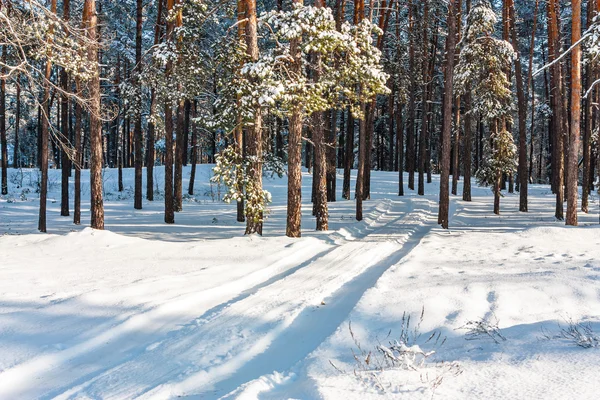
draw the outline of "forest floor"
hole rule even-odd
[[[143,210],[133,210],[133,170],[124,170],[126,191],[118,193],[115,170],[104,171],[106,232],[84,227],[89,223],[89,185],[84,171],[82,226],[73,226],[69,217],[60,217],[60,171],[50,171],[48,234],[37,234],[37,172],[9,170],[10,195],[0,199],[0,399],[123,399],[136,398],[345,399],[413,398],[472,399],[596,398],[600,371],[600,228],[598,224],[598,196],[592,196],[590,215],[580,214],[580,228],[567,227],[553,218],[554,198],[546,185],[530,186],[529,213],[518,213],[518,194],[506,194],[501,201],[502,215],[492,215],[492,191],[474,186],[472,203],[451,195],[451,230],[441,230],[437,224],[438,181],[426,185],[426,197],[405,189],[407,196],[397,197],[397,173],[372,172],[372,199],[365,203],[365,221],[354,221],[354,202],[341,199],[330,204],[330,232],[315,232],[310,203],[311,176],[304,174],[303,239],[285,238],[286,178],[264,179],[274,198],[263,236],[243,237],[244,226],[236,222],[235,205],[219,202],[220,188],[209,183],[210,167],[202,164],[198,170],[195,196],[187,196],[174,225],[164,225],[162,195],[153,202],[144,201]],[[157,184],[162,189],[162,169],[156,168]],[[188,166],[184,171],[184,191],[190,174]]]

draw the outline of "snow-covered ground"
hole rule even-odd
[[[581,227],[568,228],[553,218],[554,198],[547,186],[530,186],[530,213],[518,213],[518,193],[502,197],[502,216],[493,216],[491,190],[475,187],[471,204],[452,196],[450,231],[437,227],[437,180],[426,186],[426,196],[397,196],[397,173],[373,172],[372,199],[365,203],[366,219],[358,224],[354,219],[354,202],[343,200],[330,204],[330,232],[315,232],[310,203],[311,176],[304,174],[303,239],[285,238],[286,179],[265,179],[274,199],[263,236],[242,237],[244,227],[235,221],[235,206],[218,202],[219,187],[209,185],[210,167],[202,164],[198,170],[195,196],[187,197],[174,225],[163,225],[162,196],[139,211],[132,209],[132,170],[124,170],[126,191],[117,193],[116,170],[105,170],[106,232],[84,227],[89,221],[87,176],[84,171],[82,226],[73,226],[69,217],[60,217],[60,172],[51,170],[47,235],[37,233],[36,171],[9,170],[11,194],[0,199],[0,399],[152,398],[331,399],[409,398],[480,399],[596,399],[600,366],[600,322],[600,234],[597,196],[593,196],[590,215],[580,214]],[[562,337],[570,322],[584,324],[578,328],[594,348],[584,348]],[[408,339],[402,355],[394,352],[393,366],[378,370],[386,361],[381,350],[393,352],[395,340]],[[162,169],[156,168],[158,186],[162,188]]]

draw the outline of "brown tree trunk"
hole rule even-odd
[[[534,15],[530,47],[529,59],[528,78],[528,84],[526,87],[526,93],[531,93],[531,123],[530,130],[531,134],[530,143],[529,166],[528,177],[530,183],[533,183],[533,170],[534,150],[535,116],[535,83],[533,77],[533,59],[537,27],[539,4],[539,0],[536,0],[534,11]],[[539,165],[541,171],[541,161],[542,155],[540,151]],[[542,137],[539,137],[540,145],[542,147]],[[541,182],[541,174],[538,178]],[[524,97],[528,98],[528,94]]]
[[[516,57],[514,64],[515,66],[515,77],[517,90],[518,106],[519,145],[519,152],[518,173],[520,201],[519,204],[519,211],[524,212],[528,212],[528,177],[527,154],[527,104],[525,96],[525,91],[524,87],[520,53],[518,44],[518,40],[516,32],[516,16],[514,4],[514,0],[507,0],[508,4],[509,20],[513,50],[515,51]]]
[[[257,193],[262,192],[262,118],[260,105],[255,104],[253,123],[248,129],[247,154],[250,160],[248,172],[248,180],[255,189]],[[247,53],[253,61],[257,60],[259,56],[256,5],[256,0],[244,0],[246,16],[247,21],[245,27]],[[262,235],[263,223],[263,216],[261,211],[255,211],[255,214],[246,218],[246,234],[252,234],[257,233]],[[264,201],[261,197],[257,197],[248,207],[255,209],[264,207]]]
[[[82,158],[82,139],[81,141],[83,111],[79,102],[75,102],[75,113],[74,136],[74,166],[75,170],[74,183],[74,214],[73,223],[77,225],[81,224],[81,180]],[[81,86],[79,80],[76,78],[76,89],[79,94],[81,90]]]
[[[20,133],[21,106],[21,86],[19,81],[19,77],[17,77],[16,88],[16,100],[15,123],[15,132],[14,145],[13,168],[21,168],[21,156],[19,139]]]
[[[140,76],[142,69],[142,40],[143,18],[143,7],[142,0],[136,0],[136,46],[135,50],[136,64],[134,70],[134,85],[141,95],[136,96],[134,115],[134,164],[135,168],[134,175],[134,209],[142,209],[142,171],[143,163],[142,146],[143,138],[142,134],[141,91],[141,83]]]
[[[331,110],[325,113],[329,127],[327,131],[328,135],[326,139],[327,141],[326,153],[327,161],[327,202],[336,202],[336,195],[337,155],[337,110]]]
[[[154,192],[153,188],[154,182],[153,176],[155,157],[155,126],[152,117],[155,115],[157,106],[156,101],[156,93],[154,88],[151,88],[151,94],[150,117],[148,120],[147,144],[146,155],[146,176],[147,174],[146,196],[147,200],[152,201],[154,200]],[[164,0],[157,0],[157,18],[154,30],[154,44],[155,46],[159,44],[162,31],[163,20],[162,19]]]
[[[404,108],[402,104],[398,101],[397,105],[398,109],[396,113],[397,137],[397,160],[399,181],[398,184],[398,196],[404,196],[404,179],[403,181],[404,173],[404,122],[402,113]]]
[[[554,173],[556,199],[555,216],[559,221],[564,219],[563,209],[564,195],[564,173],[563,140],[565,132],[564,130],[565,124],[563,120],[562,99],[563,92],[562,88],[562,69],[559,62],[550,67],[551,73],[551,91],[553,111],[552,117],[554,124],[553,130],[554,136],[552,164],[555,164]],[[557,7],[559,4],[557,0],[550,0],[547,7],[548,17],[548,32],[549,62],[553,61],[558,57],[559,51],[558,24]]]
[[[313,129],[314,157],[314,176],[315,190],[313,202],[314,202],[314,214],[316,218],[316,230],[321,231],[328,229],[327,183],[327,156],[324,127],[325,129],[324,112],[315,112],[312,116]],[[317,54],[313,54],[312,58],[314,70],[313,73],[313,79],[316,84],[320,81],[322,72],[322,65],[321,56]],[[315,5],[319,9],[324,6],[324,0],[316,0]]]
[[[351,170],[355,160],[354,153],[354,137],[355,125],[354,118],[349,108],[347,109],[348,116],[346,126],[345,151],[344,164],[343,194],[342,195],[343,198],[349,200],[351,199],[350,189],[351,185]]]
[[[461,97],[457,96],[455,100],[455,120],[454,129],[455,135],[452,156],[452,170],[453,174],[452,179],[452,186],[451,193],[456,196],[458,192],[458,183],[460,176],[460,172],[461,134]],[[462,4],[462,0],[457,0],[457,14],[456,16],[457,22],[456,36],[457,34],[456,43],[460,42],[461,38]],[[460,48],[456,48],[455,63],[458,61]]]
[[[361,112],[363,115],[359,122],[359,141],[358,162],[358,166],[356,184],[355,192],[356,208],[356,221],[362,221],[363,217],[363,212],[362,205],[364,197],[364,176],[366,152],[367,152],[366,144],[366,125],[364,116],[366,111],[367,110],[364,101],[361,105]]]
[[[422,34],[423,46],[422,75],[423,83],[421,105],[421,130],[419,138],[418,176],[418,195],[424,195],[426,154],[426,148],[428,132],[428,111],[429,89],[429,68],[430,62],[425,56],[427,53],[429,42],[428,28],[429,16],[429,2],[425,0],[423,15],[423,30]]]
[[[415,131],[416,109],[415,99],[417,90],[416,85],[415,51],[414,36],[414,6],[412,0],[408,0],[408,25],[409,47],[409,67],[410,81],[409,104],[407,124],[406,143],[406,167],[408,174],[408,187],[410,190],[414,190],[414,180],[415,154]]]
[[[449,215],[449,182],[450,160],[450,153],[452,122],[452,109],[454,69],[453,66],[455,56],[456,40],[456,0],[448,0],[448,15],[447,20],[448,30],[448,34],[446,38],[445,81],[444,86],[444,105],[442,135],[441,139],[440,188],[439,205],[438,222],[444,229],[448,229]]]
[[[8,159],[6,125],[6,79],[0,79],[0,127],[1,165],[2,170],[1,193],[3,195],[8,195],[8,181],[7,177]],[[5,44],[2,48],[2,61],[4,65],[6,65],[7,57],[7,49]],[[6,68],[3,66],[0,72],[3,76],[6,75]]]
[[[175,222],[174,215],[173,177],[173,117],[172,104],[170,100],[166,100],[165,105],[165,154],[164,158],[165,174],[164,190],[165,208],[165,223],[171,224]],[[166,41],[170,41],[173,39],[174,21],[168,19],[166,31]],[[165,74],[168,78],[172,72],[173,64],[172,60],[168,60],[166,67]],[[167,15],[173,10],[175,0],[167,0]]]
[[[576,46],[571,53],[571,113],[567,175],[567,206],[566,225],[578,226],[577,204],[578,196],[578,168],[580,141],[581,103],[581,46]],[[572,0],[571,4],[572,10],[572,43],[579,41],[581,37],[581,0]]]
[[[287,211],[286,236],[296,238],[301,236],[302,198],[302,125],[303,116],[302,109],[298,107],[293,110],[289,119],[288,146],[288,178]],[[294,60],[291,69],[294,74],[302,76],[302,52],[300,48],[300,39],[293,39],[290,44],[290,53]],[[303,4],[303,0],[295,0],[294,4]]]
[[[63,67],[60,74],[61,88],[65,92],[60,95],[61,107],[60,123],[61,161],[61,216],[69,216],[69,179],[71,167],[69,154],[70,144],[68,139],[69,135],[69,113],[68,115],[69,103],[67,94],[69,86],[69,78],[66,71]],[[63,20],[68,23],[70,16],[70,0],[63,0]]]
[[[194,185],[196,173],[197,155],[197,123],[192,121],[191,154],[191,171],[188,192],[190,196],[194,196]],[[195,99],[191,108],[192,120],[196,121],[195,120],[197,113],[197,102]]]
[[[184,100],[180,100],[177,109],[177,116],[175,152],[175,161],[174,184],[174,212],[182,212],[182,203],[183,191],[182,182],[183,174],[184,142]],[[214,161],[214,154],[213,156],[213,163]]]
[[[39,232],[46,232],[46,209],[47,193],[48,171],[48,152],[49,130],[49,117],[50,109],[49,105],[50,91],[50,81],[52,69],[52,65],[50,61],[46,61],[43,100],[41,106],[41,127],[40,166],[41,173],[40,192],[40,201],[38,227]],[[51,0],[51,12],[55,14],[57,9],[56,0]],[[52,30],[51,28],[49,41],[51,41]]]
[[[88,82],[88,90],[90,98],[90,147],[91,151],[90,168],[90,191],[91,197],[90,201],[91,223],[91,227],[95,229],[104,229],[104,220],[102,167],[103,160],[102,153],[101,115],[100,94],[100,81],[98,65],[97,26],[97,17],[95,0],[85,0],[84,7],[86,34],[92,45],[89,44],[87,53],[89,62],[93,65],[92,77]]]

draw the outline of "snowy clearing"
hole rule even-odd
[[[579,214],[581,228],[568,228],[553,218],[554,198],[547,186],[530,186],[530,213],[518,213],[518,194],[502,197],[500,217],[492,214],[492,195],[489,188],[474,188],[471,204],[451,196],[450,232],[437,228],[437,177],[421,198],[409,190],[406,197],[397,197],[397,173],[373,172],[372,199],[365,203],[365,220],[359,224],[353,219],[354,201],[330,202],[330,232],[315,232],[310,203],[311,176],[304,174],[303,239],[284,238],[286,179],[266,179],[265,185],[273,194],[272,212],[264,227],[265,237],[243,237],[243,226],[235,222],[235,206],[218,202],[218,187],[209,185],[210,167],[202,164],[198,171],[195,197],[187,197],[173,227],[162,224],[163,201],[145,202],[143,210],[132,210],[132,170],[125,170],[125,193],[116,192],[116,170],[105,170],[106,232],[71,225],[71,218],[60,217],[59,171],[51,171],[47,235],[36,233],[38,199],[32,188],[36,172],[24,171],[24,188],[18,188],[20,171],[9,170],[11,195],[0,199],[0,399],[150,398],[335,399],[404,398],[595,398],[600,366],[600,347],[584,348],[561,334],[571,322],[591,328],[587,332],[600,336],[600,233],[597,213]],[[421,366],[410,352],[400,366],[376,372],[376,362],[385,362],[376,346],[386,346],[401,335],[403,315],[411,315],[410,339],[419,324],[415,345],[424,352],[436,350]],[[89,223],[87,181],[84,170],[82,222]],[[372,352],[367,366],[356,344],[367,354]],[[162,169],[156,168],[158,187],[162,187]],[[489,331],[468,331],[474,324]],[[598,198],[592,197],[591,207],[597,211]]]

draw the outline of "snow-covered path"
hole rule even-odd
[[[595,227],[568,229],[551,219],[553,199],[545,187],[533,187],[528,215],[513,211],[519,195],[506,195],[501,217],[492,216],[490,189],[475,188],[472,204],[452,199],[452,231],[437,228],[437,184],[427,185],[427,196],[396,197],[395,173],[373,173],[373,200],[366,203],[366,220],[359,224],[352,220],[353,201],[331,203],[331,232],[311,232],[310,206],[304,210],[303,224],[306,236],[297,241],[283,237],[285,182],[275,180],[267,183],[274,193],[273,211],[265,230],[270,237],[240,237],[231,206],[197,200],[187,203],[175,226],[161,226],[161,203],[146,203],[143,213],[128,211],[123,200],[108,202],[107,225],[120,233],[86,230],[60,235],[9,235],[0,237],[0,279],[0,399],[151,398],[305,398],[431,397],[431,393],[407,376],[392,377],[406,383],[384,393],[332,368],[328,361],[352,371],[352,345],[347,328],[350,321],[362,342],[375,343],[396,327],[404,312],[417,313],[424,305],[428,312],[422,328],[425,333],[440,329],[450,338],[442,360],[459,362],[469,372],[438,389],[448,398],[479,397],[502,398],[502,392],[484,390],[478,385],[503,374],[524,373],[536,356],[536,332],[544,322],[552,324],[564,316],[593,321],[600,320],[600,244]],[[457,331],[466,321],[498,315],[511,341],[500,347],[467,345]],[[564,358],[571,369],[570,380],[596,373],[600,357],[592,353],[579,356],[554,345],[551,351],[563,351],[566,357],[546,357],[548,369],[537,364],[538,375],[527,378],[530,385]],[[0,203],[0,228],[26,234],[35,218],[35,208],[27,202]],[[67,221],[50,216],[60,233],[72,228]],[[537,394],[536,389],[517,382],[514,386]],[[583,223],[591,224],[597,216],[581,215]],[[311,182],[306,178],[303,195],[308,198]],[[505,353],[510,362],[499,362]],[[575,392],[576,386],[561,384]]]

